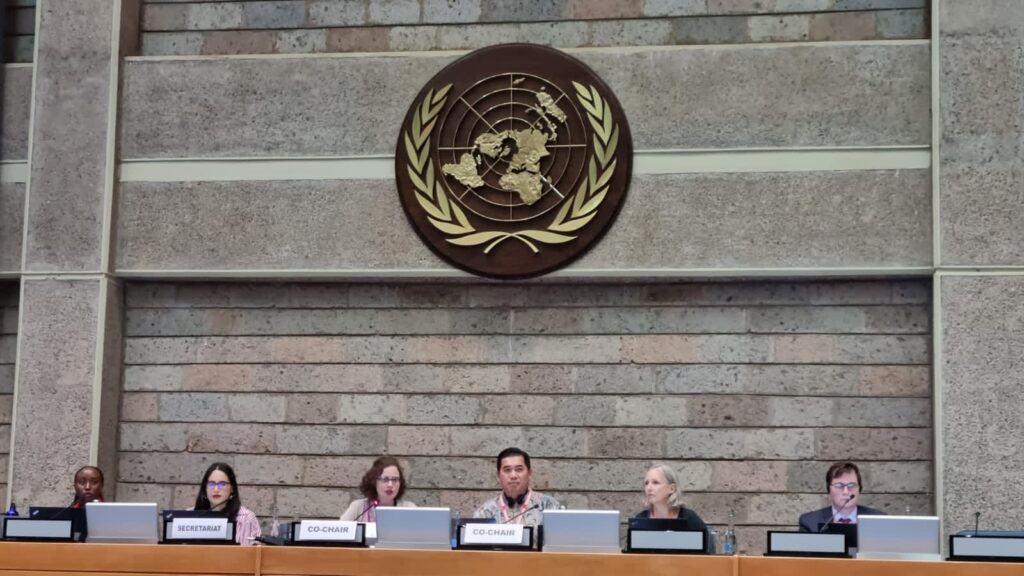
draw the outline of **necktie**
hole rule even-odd
[[[842,524],[851,524],[851,519],[849,518],[840,518],[836,520],[837,523]]]

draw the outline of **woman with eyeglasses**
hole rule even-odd
[[[235,542],[244,545],[253,545],[262,534],[260,523],[256,515],[250,510],[241,505],[239,489],[234,471],[227,463],[212,463],[204,474],[195,503],[194,510],[209,510],[213,512],[223,512],[229,520],[235,521]]]
[[[346,521],[376,522],[375,509],[379,506],[416,507],[413,503],[402,499],[406,489],[406,485],[403,472],[400,464],[396,458],[389,456],[383,456],[376,459],[361,481],[359,488],[364,497],[352,501],[340,519]]]

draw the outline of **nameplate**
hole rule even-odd
[[[471,523],[463,526],[463,536],[462,543],[470,545],[517,545],[522,544],[524,537],[524,525],[510,524],[481,524]]]
[[[45,540],[60,541],[73,541],[73,520],[54,519],[50,520],[13,517],[4,517],[3,535],[4,539]]]
[[[768,531],[768,549],[765,555],[794,556],[848,556],[846,545],[846,535],[839,533],[820,533],[800,532]]]
[[[171,528],[165,532],[165,540],[203,540],[226,541],[231,540],[228,519],[223,517],[187,517],[185,518],[175,518],[169,522]]]
[[[705,551],[706,544],[705,540],[706,534],[702,531],[666,531],[644,530],[630,530],[628,537],[629,551],[639,551],[690,552],[701,553]]]
[[[358,523],[351,521],[323,520],[301,520],[298,524],[298,529],[295,534],[295,542],[356,542],[359,538]]]
[[[1024,560],[1024,537],[1014,536],[978,536],[961,534],[950,536],[950,560],[977,560],[1010,561],[1019,562]]]

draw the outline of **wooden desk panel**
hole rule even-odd
[[[262,549],[253,547],[225,546],[199,546],[124,544],[39,543],[17,542],[0,542],[0,574],[26,573],[67,572],[83,574],[92,572],[106,574],[181,575],[193,574],[243,576],[256,574]]]
[[[942,576],[1024,576],[1024,564],[999,563],[931,562],[840,559],[759,557],[740,557],[737,576]]]
[[[578,554],[523,552],[373,550],[359,549],[292,548],[265,548],[261,567],[263,576],[377,576],[400,575],[433,576],[503,576],[543,576],[547,575],[576,576],[604,574],[615,575],[665,574],[699,574],[703,576],[735,576],[734,559],[729,557],[631,554]]]
[[[266,547],[23,543],[0,542],[0,576],[199,576],[511,576],[640,576],[648,574],[688,574],[704,576],[903,576],[1024,576],[1024,564],[886,561],[863,560],[704,556],[564,554],[525,552],[435,551],[385,550],[300,547]]]

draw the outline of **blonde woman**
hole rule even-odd
[[[645,510],[636,515],[636,518],[677,519],[684,520],[684,529],[696,531],[707,531],[707,526],[697,513],[683,506],[682,495],[676,472],[669,466],[662,464],[656,464],[647,471],[644,478],[644,494]]]

